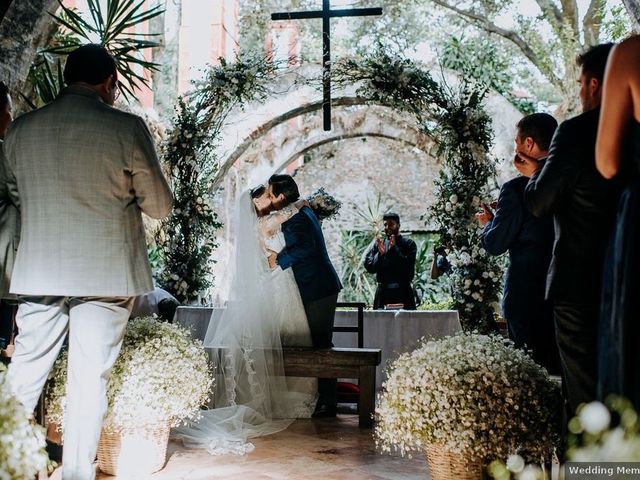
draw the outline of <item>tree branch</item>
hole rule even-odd
[[[602,15],[606,0],[591,0],[587,11],[584,17],[583,21],[584,41],[585,45],[595,45],[599,43]]]
[[[485,16],[456,7],[441,0],[432,0],[435,4],[451,11],[465,18],[471,23],[485,30],[486,32],[498,35],[508,40],[517,46],[523,53],[528,60],[545,75],[554,86],[558,87],[562,87],[562,80],[542,64],[536,53],[528,44],[517,32],[499,27]]]
[[[628,13],[632,20],[632,22],[636,31],[640,31],[640,0],[622,0],[625,7]]]
[[[535,0],[544,15],[548,18],[557,34],[563,26],[564,20],[562,13],[554,3],[550,0]]]
[[[576,39],[580,39],[580,32],[578,27],[579,23],[578,7],[576,0],[561,0],[563,19],[564,23],[569,25],[573,30]]]

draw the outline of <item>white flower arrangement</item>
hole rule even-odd
[[[206,403],[213,383],[213,377],[206,353],[201,342],[193,339],[187,330],[179,326],[162,322],[153,317],[140,317],[129,322],[120,355],[114,366],[107,391],[108,408],[103,427],[111,432],[126,428],[169,422],[172,427],[177,426],[188,420],[197,418],[201,406]],[[62,426],[66,401],[67,355],[65,350],[54,366],[54,385],[48,398],[48,409],[50,421]]]
[[[585,462],[605,465],[612,462],[640,462],[640,423],[638,415],[629,402],[624,398],[612,396],[606,400],[610,408],[599,402],[595,401],[578,408],[577,416],[569,422],[569,429],[571,433],[569,440],[570,447],[567,452],[567,459],[572,462]],[[506,463],[501,460],[494,460],[487,469],[490,476],[497,480],[546,480],[550,477],[537,465],[526,464],[523,458],[513,453],[507,459]],[[617,419],[616,426],[611,426],[613,417]]]
[[[612,426],[612,416],[607,406],[599,402],[592,402],[579,408],[578,414],[569,424],[569,430],[575,435],[581,435],[572,439],[573,446],[568,450],[567,455],[572,462],[640,462],[640,423],[638,415],[626,399],[612,397],[607,400],[617,420],[616,425]]]
[[[557,384],[550,379],[546,371],[535,363],[524,351],[515,348],[510,341],[501,337],[462,332],[453,336],[434,341],[426,341],[414,351],[402,355],[390,365],[377,408],[378,424],[376,431],[376,444],[384,451],[398,450],[402,455],[423,449],[430,444],[443,445],[452,452],[482,459],[504,458],[516,450],[526,459],[550,455],[559,440],[560,393]]]
[[[0,480],[32,480],[38,472],[46,467],[48,462],[48,457],[45,450],[45,433],[42,427],[30,421],[28,412],[13,396],[7,379],[5,367],[0,364]]]

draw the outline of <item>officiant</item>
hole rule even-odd
[[[400,234],[400,219],[397,213],[388,213],[383,216],[383,222],[385,238],[377,237],[366,256],[365,267],[369,273],[375,273],[378,284],[374,300],[373,309],[398,308],[409,310],[416,310],[415,296],[412,284],[415,273],[415,265],[417,248],[414,241],[405,237]]]

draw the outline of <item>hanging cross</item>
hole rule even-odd
[[[331,70],[330,39],[330,18],[335,17],[350,17],[382,15],[382,8],[342,9],[331,10],[330,0],[323,0],[323,9],[319,11],[295,12],[289,12],[275,13],[271,15],[271,20],[294,20],[303,19],[322,18],[323,22],[323,123],[324,131],[331,131],[331,78],[330,74]]]

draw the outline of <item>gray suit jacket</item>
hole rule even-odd
[[[15,296],[9,294],[10,281],[19,240],[20,226],[20,218],[19,211],[10,199],[7,178],[6,159],[4,155],[2,142],[0,139],[0,263],[0,298],[10,298]]]
[[[172,203],[172,195],[160,167],[151,135],[142,119],[104,104],[91,89],[71,85],[53,103],[19,117],[11,126],[5,140],[10,192],[22,215],[21,237],[11,282],[11,292],[23,295],[92,296],[107,297],[140,295],[153,289],[141,213],[157,219],[169,215]]]

